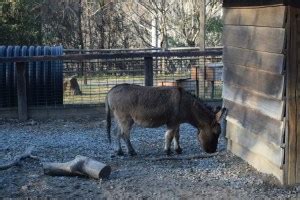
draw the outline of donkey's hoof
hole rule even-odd
[[[124,154],[122,150],[117,150],[116,153],[117,156],[124,156]]]
[[[175,152],[178,154],[182,154],[182,148],[178,147],[180,148],[175,149]]]
[[[172,151],[169,149],[165,150],[164,149],[165,154],[169,156],[172,154]]]

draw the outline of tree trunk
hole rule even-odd
[[[85,48],[83,34],[82,18],[83,13],[82,8],[83,10],[82,6],[82,2],[83,1],[79,0],[79,6],[78,17],[77,15],[78,19],[78,29],[79,43],[82,49],[84,49]]]
[[[90,158],[83,156],[77,155],[74,160],[68,161],[70,162],[60,163],[43,163],[43,165],[44,173],[48,175],[55,176],[87,176],[96,179],[104,178],[108,178],[111,172],[111,167],[105,164]]]
[[[67,91],[69,89],[72,95],[82,95],[82,93],[79,86],[77,79],[74,75],[72,78],[71,76],[71,79],[66,81],[63,83],[63,87],[64,91]]]
[[[195,41],[195,46],[200,47],[201,50],[204,50],[205,48],[205,20],[206,4],[206,0],[200,0],[199,3],[200,4],[199,9],[199,19],[200,23],[199,28],[199,33],[196,38]]]

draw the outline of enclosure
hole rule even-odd
[[[299,184],[299,120],[298,116],[299,104],[298,70],[299,40],[299,3],[294,1],[274,0],[262,1],[224,0],[224,49],[213,48],[202,51],[196,48],[159,49],[134,49],[92,50],[64,49],[60,46],[0,46],[0,142],[1,164],[19,154],[29,146],[35,147],[33,153],[39,157],[39,161],[26,159],[21,166],[11,168],[6,171],[0,171],[0,197],[42,197],[136,199],[161,198],[165,199],[220,198],[254,199],[259,198],[296,198],[300,190],[299,186],[285,187],[279,184]],[[139,156],[133,157],[126,156],[116,157],[106,139],[104,113],[104,100],[108,90],[119,83],[130,83],[148,86],[180,86],[208,103],[221,104],[228,109],[226,135],[221,135],[217,153],[208,156],[196,142],[196,129],[186,124],[181,125],[181,140],[184,155],[172,155],[168,157],[163,155],[163,135],[165,128],[152,129],[134,128],[132,140]],[[52,161],[66,162],[79,153],[107,163],[112,167],[112,173],[109,179],[101,180],[91,180],[85,177],[50,177],[43,174],[41,163]],[[238,158],[240,157],[251,165]]]
[[[116,84],[125,83],[130,83],[151,86],[180,86],[199,97],[205,100],[220,101],[221,97],[222,79],[221,49],[209,49],[205,51],[201,51],[197,48],[191,49],[172,49],[165,51],[158,49],[114,50],[91,50],[87,51],[69,50],[65,50],[62,56],[63,51],[62,47],[27,47],[11,46],[5,47],[1,47],[2,56],[7,57],[1,59],[1,80],[0,89],[4,95],[0,99],[0,105],[3,115],[9,115],[16,114],[16,109],[13,108],[19,107],[19,112],[22,108],[17,104],[23,102],[23,110],[24,115],[31,117],[37,115],[47,117],[51,114],[64,115],[72,114],[71,111],[75,109],[90,111],[96,111],[99,117],[103,104],[107,91]],[[77,94],[69,89],[73,89],[70,84],[71,79],[76,79],[80,92]],[[24,88],[16,89],[20,80],[19,86]],[[18,94],[24,98],[17,98]],[[16,93],[22,90],[23,94]],[[27,57],[21,57],[22,54]],[[60,112],[61,108],[65,110]]]
[[[62,47],[54,47],[53,55],[45,55],[6,57],[8,52],[17,52],[32,49],[36,52],[51,52],[51,47],[24,48],[16,47],[2,47],[1,68],[1,78],[6,77],[1,83],[1,91],[6,96],[1,96],[0,143],[1,164],[5,163],[24,151],[29,145],[34,147],[33,154],[39,157],[39,161],[28,159],[22,162],[22,166],[9,169],[1,172],[0,197],[17,197],[108,198],[138,199],[157,198],[236,198],[277,197],[281,198],[290,197],[296,197],[300,187],[283,188],[272,176],[261,174],[226,150],[226,139],[222,134],[218,147],[218,153],[211,155],[204,154],[196,140],[196,129],[186,124],[182,125],[180,130],[183,152],[182,156],[173,155],[165,158],[163,151],[164,127],[156,129],[145,129],[135,126],[132,137],[133,143],[138,153],[138,157],[113,157],[111,146],[107,142],[105,130],[105,123],[103,116],[103,102],[106,92],[116,84],[125,82],[143,85],[179,85],[193,93],[207,102],[220,104],[222,81],[220,71],[222,67],[220,49],[209,49],[205,51],[200,51],[196,49],[163,51],[155,49],[145,50],[118,50],[105,52],[93,51],[80,52],[72,50],[63,54]],[[41,163],[46,162],[65,162],[72,159],[78,154],[85,155],[109,164],[112,168],[112,174],[108,180],[92,180],[85,177],[51,177],[43,174]],[[81,93],[76,94],[70,90],[70,82],[71,78],[76,78]],[[193,160],[186,158],[196,156]]]

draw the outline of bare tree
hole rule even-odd
[[[129,21],[133,24],[134,30],[142,41],[148,46],[157,46],[153,44],[160,43],[159,47],[166,48],[170,46],[196,46],[204,48],[205,12],[205,0],[168,0],[170,1],[162,0],[147,0],[149,1],[132,0],[127,5],[126,10],[128,11]]]
[[[200,47],[204,50],[204,46],[205,14],[205,0],[179,0],[175,3],[174,7],[171,20],[173,25],[174,33],[173,37],[179,38],[178,42],[181,43],[189,45],[187,46],[196,47],[194,46]]]
[[[191,46],[204,47],[204,27],[205,21],[214,22],[219,22],[219,14],[221,7],[221,0],[202,0],[101,0],[42,0],[37,2],[33,9],[38,10],[34,12],[37,16],[37,20],[41,20],[41,30],[44,43],[55,44],[61,44],[66,48],[90,48],[90,49],[147,47],[159,47],[166,48],[176,46]],[[210,44],[220,44],[220,30],[209,32],[206,37]],[[206,27],[211,28],[211,26]]]

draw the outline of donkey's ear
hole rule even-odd
[[[220,109],[220,111],[216,113],[215,118],[216,116],[216,120],[219,124],[221,120],[226,114],[227,109],[223,107],[224,108]]]

